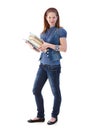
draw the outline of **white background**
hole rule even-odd
[[[87,50],[86,42],[87,42],[86,38],[87,32],[86,34],[87,29],[86,6],[86,0],[44,0],[46,1],[38,0],[1,0],[0,3],[0,129],[3,130],[9,129],[10,130],[18,130],[41,129],[49,129],[69,130],[73,130],[77,129],[82,130],[87,130],[87,93],[86,89],[87,85],[87,64],[86,60]],[[45,109],[46,121],[45,123],[37,124],[28,124],[27,121],[29,119],[36,116],[36,107],[34,97],[32,91],[33,84],[38,67],[39,63],[38,59],[39,59],[40,54],[35,52],[29,48],[29,46],[24,43],[23,38],[27,37],[30,31],[38,36],[43,28],[43,17],[45,10],[50,7],[54,7],[58,9],[60,16],[60,20],[61,24],[67,31],[67,39],[68,49],[66,53],[62,53],[63,58],[61,61],[62,66],[61,81],[61,85],[62,101],[61,110],[58,123],[52,126],[47,126],[46,123],[50,117],[52,106],[53,97],[50,88],[48,81],[43,90],[44,101]]]

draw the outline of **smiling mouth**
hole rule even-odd
[[[54,22],[51,22],[51,24],[54,24]]]

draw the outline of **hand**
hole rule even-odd
[[[43,44],[39,47],[39,51],[46,51],[48,47],[49,44],[48,43],[43,41]]]

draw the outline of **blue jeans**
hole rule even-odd
[[[60,75],[61,67],[60,65],[55,65],[53,66],[40,64],[36,77],[34,84],[33,91],[34,96],[35,94],[35,99],[37,107],[37,113],[38,111],[37,116],[37,117],[44,118],[44,102],[43,97],[41,93],[42,89],[44,85],[48,78],[51,88],[54,98],[53,109],[51,115],[52,117],[57,118],[57,116],[59,113],[61,101],[61,95],[59,83],[59,79]]]

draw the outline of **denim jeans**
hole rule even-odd
[[[60,86],[59,87],[60,83],[59,81],[60,81],[59,77],[60,77],[61,66],[59,65],[55,65],[53,66],[40,64],[39,67],[36,77],[33,88],[33,94],[35,95],[35,99],[37,107],[37,113],[38,111],[37,116],[37,117],[44,118],[44,102],[43,97],[41,92],[44,85],[48,78],[51,88],[54,98],[53,109],[51,115],[52,117],[57,118],[57,116],[59,113],[61,101],[61,97]]]

